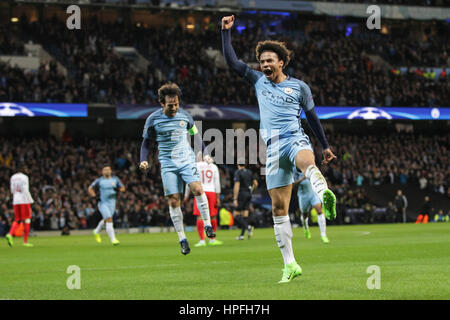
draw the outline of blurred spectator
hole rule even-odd
[[[444,211],[441,209],[434,217],[433,223],[434,222],[449,222],[450,220],[450,211],[448,214],[444,215]]]
[[[50,221],[50,229],[53,230],[58,230],[59,228],[59,221],[56,215],[56,213],[55,213],[51,216]]]
[[[386,218],[387,222],[395,222],[396,220],[396,208],[391,200],[390,202],[389,200],[386,210]]]
[[[428,223],[429,219],[433,216],[434,209],[432,206],[431,201],[429,196],[425,196],[424,203],[419,214],[415,223],[417,224],[420,223]]]
[[[139,160],[140,140],[120,139],[91,139],[77,138],[75,134],[72,141],[63,142],[52,138],[12,138],[0,137],[0,154],[9,159],[8,163],[0,163],[0,216],[8,226],[13,216],[10,206],[9,177],[21,159],[30,164],[30,182],[32,195],[36,202],[33,206],[33,229],[38,230],[57,230],[67,225],[71,228],[93,228],[100,218],[97,208],[96,199],[90,199],[86,191],[88,184],[101,174],[97,165],[106,162],[114,163],[114,159],[127,159],[120,169],[117,163],[114,169],[127,187],[127,192],[118,196],[116,219],[117,227],[159,226],[164,227],[170,226],[170,218],[163,192],[156,150],[152,152],[149,160],[153,164],[147,174],[131,169]],[[449,135],[397,134],[385,134],[375,135],[332,133],[332,139],[337,155],[345,155],[345,160],[332,163],[324,172],[330,186],[336,193],[338,201],[338,218],[344,220],[346,209],[363,209],[383,206],[369,197],[367,190],[368,186],[399,183],[401,172],[409,174],[408,185],[420,187],[420,177],[427,177],[426,194],[436,193],[440,196],[450,194],[449,173],[450,162],[447,156],[450,139]],[[224,165],[219,165],[223,194],[223,207],[232,203],[232,185],[233,169]],[[397,215],[397,221],[405,221],[407,202],[401,190],[393,202]],[[195,220],[192,214],[192,201],[182,204],[186,224]],[[265,190],[265,176],[259,176],[260,164],[248,166],[254,172],[261,183],[260,190]],[[255,216],[264,211],[255,206]],[[257,152],[250,147],[248,152]]]
[[[407,199],[405,195],[403,195],[402,190],[398,190],[394,201],[397,213],[397,222],[402,221],[404,222],[402,223],[406,223],[406,209],[408,205]]]
[[[1,237],[5,236],[8,230],[6,227],[7,227],[5,222],[1,216],[0,217],[0,237]]]
[[[37,73],[24,72],[20,69],[0,64],[0,98],[4,101],[87,102],[100,102],[134,104],[158,104],[156,92],[158,87],[167,80],[177,82],[182,89],[184,102],[222,105],[257,105],[256,97],[253,89],[240,77],[225,67],[206,52],[221,52],[220,31],[214,28],[208,28],[191,32],[179,26],[144,28],[118,21],[114,23],[103,23],[94,18],[85,21],[82,29],[75,33],[66,28],[65,21],[54,18],[47,20],[29,23],[24,19],[17,30],[5,30],[4,47],[9,51],[19,49],[28,39],[40,44],[68,69],[67,77],[58,71],[56,61],[52,60],[41,65]],[[275,32],[265,17],[253,16],[240,16],[244,23],[259,27],[248,27],[233,38],[233,45],[239,57],[247,63],[256,64],[254,49],[258,41],[264,39],[275,39],[285,41],[293,52],[293,59],[285,70],[290,75],[303,80],[311,86],[316,105],[378,106],[446,106],[450,100],[448,75],[444,69],[450,67],[450,47],[446,22],[435,21],[422,24],[412,32],[411,22],[386,22],[386,28],[394,30],[385,34],[366,29],[365,19],[357,21],[333,18],[299,19],[294,16],[288,17],[279,24]],[[136,70],[131,62],[113,50],[115,46],[133,46],[150,62],[146,70]],[[443,68],[437,77],[428,76],[427,67]],[[348,34],[348,26],[351,22],[352,33]]]

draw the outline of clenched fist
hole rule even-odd
[[[139,168],[141,171],[145,171],[149,169],[149,165],[147,161],[142,161],[139,166]]]
[[[337,158],[333,153],[330,148],[323,150],[323,158],[324,158],[322,162],[323,165],[327,165],[328,164],[333,160]]]
[[[226,30],[231,28],[233,26],[234,22],[234,15],[230,15],[232,16],[226,16],[222,18],[222,30]]]

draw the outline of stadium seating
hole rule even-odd
[[[0,84],[0,98],[11,101],[90,102],[157,104],[156,90],[165,81],[176,81],[182,88],[184,102],[230,105],[257,105],[253,90],[249,90],[245,81],[227,70],[220,58],[216,58],[214,52],[221,52],[220,31],[214,23],[210,23],[207,30],[190,31],[179,26],[170,28],[164,26],[148,28],[121,22],[102,23],[93,18],[75,33],[66,28],[65,22],[55,18],[28,24],[24,16],[18,25],[8,31],[12,36],[0,40],[0,51],[20,53],[22,44],[31,41],[42,44],[47,51],[66,67],[69,72],[67,78],[49,68],[49,64],[43,65],[36,73],[24,72],[11,66],[0,66],[3,80]],[[257,66],[253,51],[258,40],[274,38],[285,41],[293,51],[293,58],[285,72],[307,82],[312,88],[316,105],[343,106],[446,106],[450,100],[449,92],[448,71],[450,64],[447,24],[443,22],[412,24],[408,21],[400,22],[387,22],[381,32],[368,30],[365,26],[365,21],[352,21],[340,18],[326,18],[311,20],[306,18],[286,17],[270,25],[261,17],[244,15],[240,21],[239,30],[233,35],[233,44],[238,55],[244,61]],[[136,69],[131,62],[114,50],[116,46],[132,46],[148,60],[147,68]]]
[[[31,191],[36,202],[33,206],[35,229],[59,229],[62,223],[71,223],[73,228],[89,228],[95,225],[98,215],[96,211],[96,200],[89,197],[86,190],[89,184],[101,174],[98,167],[99,163],[109,162],[114,164],[114,173],[123,181],[127,188],[127,193],[119,195],[116,223],[118,227],[163,226],[169,223],[167,206],[164,200],[161,184],[159,169],[154,152],[150,161],[155,164],[151,166],[148,176],[143,176],[136,166],[139,156],[140,140],[108,139],[86,140],[73,137],[73,141],[68,142],[38,138],[0,138],[0,215],[3,220],[10,220],[12,215],[10,206],[9,179],[15,167],[22,159],[30,164],[31,173],[30,178]],[[444,200],[450,192],[449,175],[445,170],[449,165],[446,146],[450,145],[449,137],[408,133],[389,136],[390,144],[385,143],[387,136],[336,134],[332,135],[333,145],[340,160],[331,165],[325,174],[332,189],[336,191],[339,202],[338,212],[344,213],[348,209],[363,208],[368,205],[384,209],[389,201],[393,201],[397,187],[407,191],[410,198],[409,213],[414,217],[421,205],[419,193],[432,195],[436,210],[440,208],[446,210]],[[222,185],[223,205],[230,207],[232,200],[232,187],[233,167],[220,165]],[[194,224],[195,220],[192,214],[192,200],[185,207],[187,224]],[[264,193],[265,187],[264,176],[259,176],[260,182],[258,193]],[[260,165],[250,165],[251,169],[256,173]],[[261,208],[251,208],[257,212],[266,212]],[[20,150],[29,150],[23,154]],[[296,204],[293,199],[293,211]],[[341,224],[346,221],[338,220]]]

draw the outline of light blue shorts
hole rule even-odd
[[[266,178],[267,190],[285,186],[292,184],[294,181],[293,177],[296,164],[295,163],[295,159],[298,152],[302,150],[309,150],[313,152],[309,137],[305,134],[299,131],[298,133],[281,135],[279,139],[269,140],[267,149],[266,172]]]
[[[115,202],[99,202],[98,204],[98,208],[103,218],[103,219],[107,219],[113,217],[115,210]]]
[[[299,191],[297,194],[299,202],[299,206],[301,213],[307,213],[310,209],[316,205],[321,204],[321,202],[319,198],[315,192],[303,193]]]
[[[166,169],[162,168],[161,171],[162,180],[164,191],[164,195],[166,196],[178,193],[183,194],[184,192],[184,183],[189,184],[193,182],[200,182],[200,178],[196,164],[194,162],[190,162],[178,168],[174,168]]]

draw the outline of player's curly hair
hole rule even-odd
[[[275,52],[278,56],[279,60],[282,60],[284,63],[283,68],[285,68],[289,63],[291,59],[292,51],[287,48],[285,43],[283,42],[271,40],[266,40],[264,41],[260,41],[257,45],[255,50],[256,52],[256,58],[258,62],[260,61],[260,57],[262,53],[266,51]]]
[[[168,82],[162,86],[158,89],[158,94],[159,102],[163,104],[165,104],[165,97],[167,96],[171,97],[176,96],[178,96],[180,100],[181,96],[181,90],[178,85],[172,82]]]

